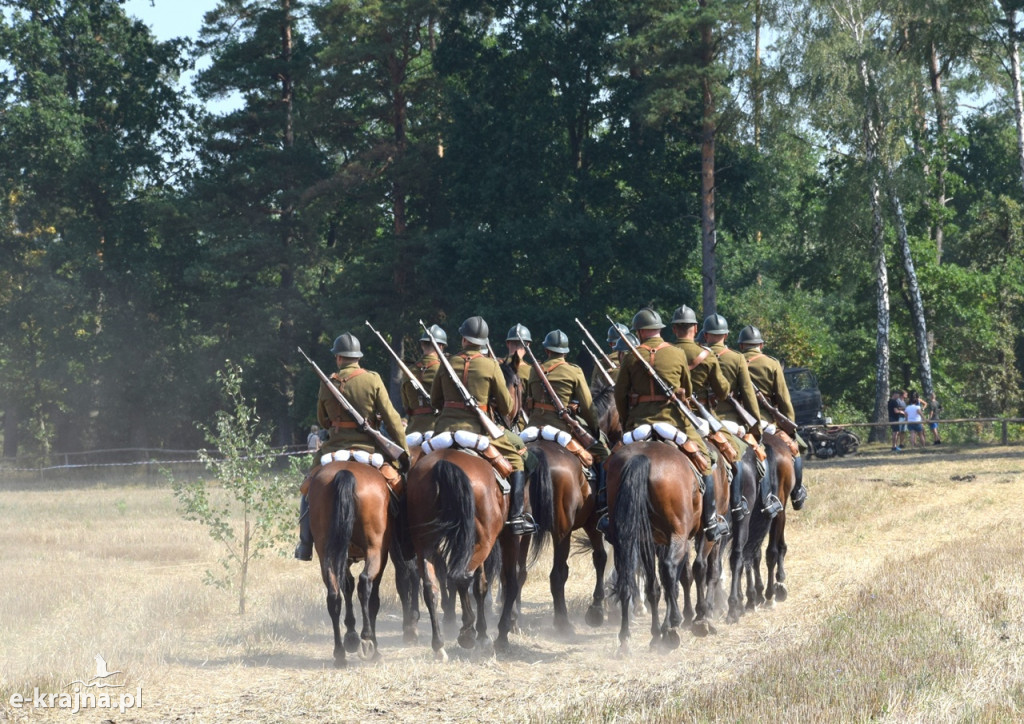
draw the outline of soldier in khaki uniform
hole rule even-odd
[[[712,394],[722,401],[730,394],[730,386],[720,368],[718,358],[710,348],[699,344],[695,340],[697,329],[697,319],[694,310],[685,304],[675,310],[671,321],[673,332],[678,340],[675,346],[686,354],[694,396],[714,415],[710,401]],[[730,494],[734,519],[740,520],[749,513],[747,502],[742,495],[743,463],[741,459],[746,446],[739,438],[723,427],[722,431],[728,442],[738,451],[737,459],[733,465]]]
[[[603,463],[610,454],[606,438],[600,429],[597,413],[594,407],[591,392],[581,368],[565,359],[565,355],[569,352],[569,340],[567,334],[558,329],[546,334],[542,344],[547,353],[547,358],[540,366],[563,406],[571,410],[575,405],[578,409],[577,416],[595,439],[594,443],[588,450],[594,458],[593,470],[596,476],[597,509],[606,508]],[[531,366],[531,375],[527,392],[532,425],[539,427],[546,425],[571,433],[570,427],[558,414],[545,386]]]
[[[402,401],[408,420],[406,433],[423,433],[433,430],[436,418],[435,410],[431,405],[429,399],[423,399],[410,380],[404,380],[401,390]],[[419,340],[422,355],[419,361],[410,369],[429,394],[434,379],[440,366],[440,361],[430,341],[430,336],[425,332]],[[447,345],[447,335],[441,327],[435,324],[429,330],[443,352]]]
[[[339,370],[330,376],[331,381],[355,410],[371,425],[379,417],[388,435],[408,453],[405,430],[398,413],[391,403],[386,387],[378,374],[360,367],[359,360],[363,355],[358,338],[349,333],[345,333],[336,338],[331,351],[335,356]],[[329,431],[329,438],[320,448],[321,455],[348,448],[375,453],[376,447],[369,434],[359,430],[356,422],[327,388],[325,383],[321,382],[317,403],[317,415],[320,425]],[[303,495],[300,502],[300,542],[295,551],[295,557],[301,560],[311,560],[313,542],[309,522],[307,497]]]
[[[707,342],[719,361],[719,367],[731,390],[739,399],[741,403],[755,419],[760,419],[760,412],[745,358],[742,354],[727,347],[725,343],[729,333],[727,320],[722,315],[714,314],[705,318],[702,332]],[[770,519],[783,509],[775,491],[772,491],[767,478],[762,471],[759,481],[759,489],[764,512]],[[741,427],[745,426],[743,419],[732,404],[722,396],[718,396],[718,403],[714,413],[721,419],[729,421]],[[760,440],[761,430],[760,425],[755,425],[749,432],[756,442]],[[740,438],[734,438],[737,442],[741,458],[748,444]]]
[[[672,400],[661,392],[661,388],[652,380],[643,364],[631,354],[623,359],[615,390],[615,399],[624,431],[629,431],[642,424],[668,422],[684,432],[707,460],[714,460],[699,432],[694,428]],[[641,343],[638,348],[661,378],[676,391],[683,400],[692,392],[687,358],[683,351],[667,343],[661,338],[660,331],[664,326],[657,311],[644,308],[633,317],[632,325]],[[708,468],[700,471],[704,478],[704,490],[702,522],[708,540],[717,540],[730,532],[728,522],[722,517],[716,515],[714,482]]]
[[[781,365],[778,360],[763,353],[764,341],[759,328],[752,326],[747,326],[740,332],[738,340],[740,348],[745,358],[753,385],[785,416],[795,421],[795,413]],[[796,434],[796,441],[801,453],[793,458],[796,469],[796,485],[789,495],[795,509],[799,510],[802,506],[807,494],[802,482],[802,471],[803,455],[807,450],[807,446],[800,436]]]
[[[526,353],[523,344],[519,340],[520,336],[527,346],[533,341],[529,329],[518,323],[509,329],[506,339],[507,355],[503,361],[512,369],[516,371],[523,383],[524,389],[528,384],[532,370],[531,366],[525,359]]]
[[[478,403],[480,409],[489,414],[488,400],[492,400],[498,413],[503,416],[509,416],[513,405],[498,362],[486,355],[488,327],[483,317],[475,316],[465,320],[458,330],[462,340],[462,351],[447,358],[469,393]],[[517,536],[535,532],[536,528],[532,518],[524,513],[526,448],[519,436],[506,429],[502,437],[492,440],[493,444],[511,464],[513,471],[508,480],[512,488],[509,522]],[[441,411],[435,423],[434,432],[467,430],[486,435],[486,431],[475,413],[468,407],[448,374],[444,373],[435,376],[431,389],[431,405]]]

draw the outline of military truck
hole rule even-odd
[[[798,427],[827,424],[823,412],[823,405],[817,379],[813,372],[805,367],[788,367],[783,370],[785,378],[790,394],[796,418],[794,421]]]

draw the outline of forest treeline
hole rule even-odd
[[[499,350],[507,328],[521,321],[537,336],[561,327],[579,351],[577,316],[603,337],[606,312],[623,321],[648,302],[667,316],[681,303],[726,315],[734,332],[751,323],[764,330],[771,354],[817,371],[830,414],[839,420],[874,419],[891,386],[935,389],[948,415],[1020,414],[1024,334],[1024,123],[1019,76],[1020,0],[578,0],[523,2],[448,0],[220,0],[197,37],[160,41],[116,0],[7,0],[0,5],[0,410],[4,457],[93,448],[196,446],[219,404],[215,375],[229,359],[244,366],[246,391],[282,443],[294,441],[313,419],[317,380],[295,349],[301,345],[327,366],[332,338],[348,329],[363,340],[366,367],[387,373],[392,364],[362,322],[369,319],[411,360],[421,318],[454,334],[463,317],[483,314]]]

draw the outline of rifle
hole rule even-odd
[[[766,409],[771,413],[777,426],[791,437],[795,436],[797,432],[797,427],[795,423],[786,416],[775,406],[770,403],[762,392],[755,387],[755,393],[758,401],[759,407]]]
[[[718,419],[713,415],[706,408],[695,396],[691,395],[689,399],[697,408],[701,415],[709,425],[710,431],[706,438],[710,442],[714,444],[731,465],[738,459],[738,451],[721,432],[724,427]]]
[[[571,433],[585,449],[594,445],[596,441],[594,437],[587,432],[572,415],[556,393],[537,359],[530,348],[526,346],[524,341],[519,337],[520,342],[523,343],[533,369],[539,378],[552,401],[558,415],[568,426]]]
[[[424,387],[419,379],[413,374],[400,357],[390,346],[379,332],[373,326],[369,321],[364,322],[378,338],[391,355],[401,370],[407,377],[414,388],[428,406],[430,403],[430,394]]]
[[[658,374],[653,367],[638,351],[635,345],[633,345],[622,331],[616,327],[616,331],[638,361],[644,366],[652,380],[658,385],[666,396],[673,401],[693,427],[700,432],[705,439],[711,439],[712,432],[709,426],[697,417],[690,409],[687,403],[677,395],[673,389]],[[608,316],[609,321],[614,325],[614,321]]]
[[[419,319],[419,322],[429,338],[433,347],[437,353],[443,367],[453,382],[466,407],[473,410],[490,438],[495,439],[503,436],[503,432],[484,412],[479,406],[478,401],[472,396],[464,385],[448,359],[443,353],[434,337],[423,321]]]
[[[513,385],[517,390],[521,390],[521,379],[518,379],[518,370],[511,370],[511,365],[507,365],[504,361],[497,358],[496,354],[488,338],[486,345],[489,355],[497,364],[507,366],[517,378]],[[516,417],[510,420],[507,416],[500,416],[501,421],[509,428],[512,428],[516,418],[523,418],[524,425],[529,426],[529,421],[528,417],[520,404]],[[521,403],[524,396],[520,393]]]
[[[582,340],[583,346],[590,355],[595,363],[595,367],[600,373],[609,387],[613,387],[615,382],[596,354],[587,343],[586,340]]]
[[[739,399],[732,393],[730,393],[727,398],[734,408],[748,430],[749,431],[759,424],[759,422],[743,405]]]
[[[578,318],[574,318],[577,324],[600,354],[607,364],[607,369],[615,369],[618,365],[611,360],[594,338],[587,328]]]
[[[349,415],[353,418],[359,430],[369,435],[373,440],[375,444],[390,461],[400,462],[405,456],[405,450],[399,445],[385,436],[368,424],[366,420],[344,396],[311,358],[299,346],[298,351],[312,366],[322,381]]]

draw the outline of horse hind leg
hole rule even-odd
[[[378,553],[367,556],[364,568],[359,578],[358,592],[363,620],[359,648],[361,658],[365,660],[376,660],[380,658],[375,633],[375,622],[377,613],[379,609],[379,583],[384,566]]]
[[[592,547],[592,561],[596,575],[596,582],[591,603],[586,613],[586,623],[593,627],[601,626],[604,622],[605,587],[603,582],[605,569],[607,565],[608,556],[604,546],[604,538],[597,529],[588,527],[586,532]]]
[[[686,542],[674,539],[664,552],[659,563],[662,587],[665,593],[666,611],[665,621],[661,631],[661,646],[664,651],[669,651],[678,648],[680,644],[679,627],[682,621],[682,617],[678,604],[678,596],[680,561],[686,558]]]
[[[345,652],[340,631],[340,623],[342,603],[342,594],[337,590],[332,590],[329,588],[327,595],[327,607],[332,623],[334,638],[334,664],[336,668],[344,668],[346,664]]]
[[[549,578],[550,587],[554,606],[554,627],[560,634],[570,636],[575,633],[573,626],[569,620],[565,597],[565,586],[569,573],[568,558],[571,538],[567,536],[555,544],[552,568]]]
[[[358,651],[360,647],[360,639],[358,634],[355,629],[355,618],[353,602],[353,597],[355,589],[355,581],[350,571],[347,560],[344,565],[344,585],[345,607],[345,616],[344,620],[346,631],[344,639],[344,646],[346,651],[350,653],[354,653]]]
[[[418,565],[422,584],[424,602],[427,609],[431,624],[432,638],[431,645],[435,655],[435,661],[448,662],[448,656],[444,649],[444,643],[441,622],[439,614],[439,593],[440,585],[436,576],[433,563],[420,556]]]

